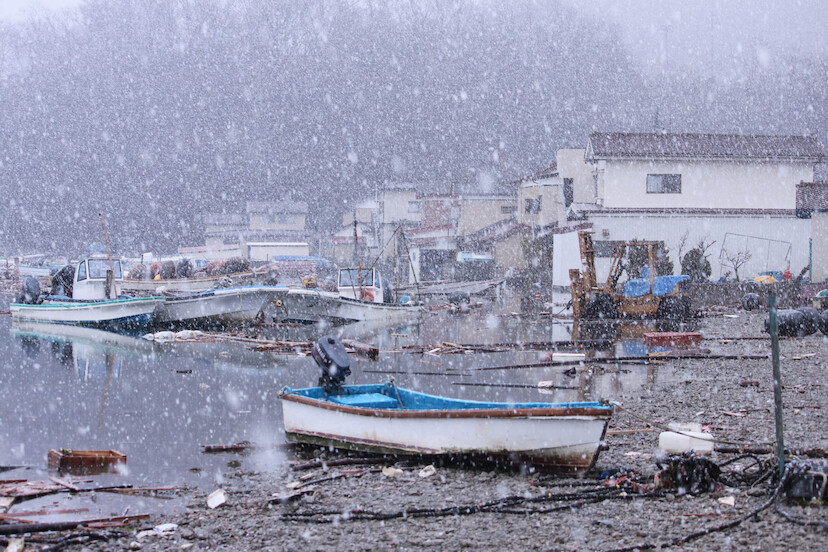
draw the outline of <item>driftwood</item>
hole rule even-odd
[[[102,518],[87,520],[80,520],[60,522],[26,523],[0,525],[0,535],[10,535],[32,533],[71,530],[83,526],[112,526],[111,524],[121,525],[133,521],[144,520],[150,518],[149,514],[137,514],[137,515]]]
[[[216,453],[241,453],[250,450],[265,448],[290,448],[297,445],[294,443],[283,443],[261,444],[254,443],[247,441],[243,441],[238,443],[227,445],[218,444],[210,445],[202,445],[202,453],[207,453],[211,454]]]

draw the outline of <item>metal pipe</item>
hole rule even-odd
[[[769,331],[771,338],[773,379],[774,403],[776,438],[776,448],[778,464],[779,477],[781,482],[785,469],[785,453],[783,431],[782,406],[782,392],[778,332],[777,299],[775,292],[771,291],[768,295],[769,321]]]

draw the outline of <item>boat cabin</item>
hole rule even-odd
[[[117,282],[122,280],[122,271],[120,261],[116,259],[110,260],[104,256],[95,256],[81,260],[76,266],[73,285],[72,299],[81,300],[102,300],[113,299],[117,297]]]
[[[379,303],[390,303],[394,302],[393,291],[389,284],[376,269],[352,268],[344,268],[339,270],[338,277],[338,292],[340,296],[350,298]]]

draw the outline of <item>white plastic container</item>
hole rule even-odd
[[[709,454],[713,452],[714,444],[712,435],[708,433],[692,431],[683,431],[680,433],[670,431],[660,432],[659,439],[659,449],[668,453],[681,453],[691,451],[701,454]]]

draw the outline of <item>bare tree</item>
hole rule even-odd
[[[683,251],[686,246],[689,239],[689,230],[686,230],[678,240],[676,247],[677,253],[677,257],[680,263],[683,256]]]
[[[707,252],[716,242],[715,240],[711,241],[707,241],[710,235],[706,235],[700,238],[696,246],[701,252],[703,257],[706,259],[711,255]]]
[[[739,273],[739,269],[752,258],[752,253],[747,248],[736,251],[732,253],[726,250],[723,250],[723,254],[728,264],[734,271],[737,282],[740,281]]]

